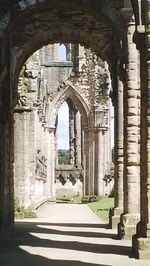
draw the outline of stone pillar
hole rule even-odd
[[[85,187],[84,191],[86,195],[95,195],[104,196],[104,169],[105,171],[104,165],[106,160],[105,159],[105,150],[108,151],[106,141],[105,133],[107,132],[105,128],[97,128],[93,127],[95,128],[89,128],[84,130],[84,156],[83,154],[84,162],[84,172],[85,170],[84,181]],[[106,145],[106,149],[104,148]]]
[[[84,190],[83,188],[84,195],[89,195],[90,193],[90,182],[89,178],[90,174],[90,168],[89,164],[90,166],[89,150],[89,130],[85,128],[83,130],[83,155],[84,171]]]
[[[150,0],[146,0],[146,5],[146,48],[144,42],[145,41],[144,30],[141,38],[143,51],[141,48],[141,108],[141,165],[141,218],[140,222],[137,226],[137,233],[133,236],[133,240],[132,244],[133,250],[136,256],[141,259],[150,259],[150,29]]]
[[[131,239],[132,235],[135,234],[136,229],[136,225],[140,218],[139,213],[139,198],[140,194],[139,175],[140,174],[139,167],[139,98],[138,70],[138,52],[136,46],[133,42],[133,37],[135,30],[135,23],[131,21],[128,26],[127,33],[127,40],[128,58],[126,68],[127,87],[125,91],[124,104],[125,107],[124,112],[124,138],[124,172],[124,213],[121,217],[120,223],[118,227],[118,233],[120,238]]]
[[[11,84],[10,78],[9,73],[10,75],[10,62],[9,60],[10,52],[7,48],[7,67],[6,67],[0,71],[0,231],[4,232],[9,231],[13,228],[14,222],[14,178],[13,180],[14,175],[13,171],[14,155],[14,117],[12,104],[12,92],[10,84]],[[7,47],[9,48],[9,43]]]
[[[56,129],[54,128],[47,128],[48,132],[47,133],[47,146],[49,147],[47,151],[47,181],[47,185],[49,185],[49,193],[48,197],[50,200],[54,200],[55,198],[56,193],[55,192],[55,185],[54,187],[55,181],[55,162],[56,164],[55,158],[56,154],[55,145],[55,135]]]
[[[96,152],[95,133],[95,128],[86,128],[88,129],[84,129],[84,137],[83,142],[84,140],[84,152],[83,156],[84,162],[84,173],[85,171],[84,178],[84,194],[87,195],[93,195],[98,193],[95,193],[95,177],[96,157]]]
[[[19,107],[21,108],[17,108],[16,107],[14,116],[15,120],[14,127],[14,178],[15,196],[15,200],[19,201],[19,204],[27,208],[31,206],[33,203],[35,199],[35,143],[35,114],[32,110],[28,109],[27,111],[24,107]]]
[[[99,128],[97,131],[97,146],[96,144],[97,150],[97,195],[100,196],[104,196],[104,180],[103,182],[104,175],[104,138],[103,133],[104,135],[102,128]]]
[[[117,226],[120,220],[120,216],[123,212],[123,162],[124,164],[123,147],[124,138],[123,133],[123,115],[124,111],[123,104],[123,99],[124,85],[122,80],[122,76],[120,70],[120,63],[118,63],[117,78],[117,86],[115,95],[114,110],[115,120],[114,134],[115,140],[114,144],[115,144],[114,150],[115,156],[115,174],[114,178],[115,184],[114,188],[115,196],[115,206],[113,210],[112,211],[110,218],[110,226],[113,228],[117,228]]]
[[[75,164],[77,168],[81,168],[81,119],[79,111],[76,111],[75,116]]]
[[[109,173],[110,175],[110,144],[109,131],[107,127],[105,131],[103,131],[104,141],[104,174],[108,175]]]
[[[95,178],[96,174],[95,176],[96,159],[96,144],[95,135],[96,137],[95,132],[95,128],[90,128],[89,131],[89,172],[90,188],[90,195],[94,195],[95,193]]]
[[[7,108],[7,110],[5,110],[1,105],[0,110],[0,231],[5,232],[3,231],[8,231],[12,229],[14,222],[14,193],[13,172],[13,140],[14,136],[13,131],[13,116],[9,109],[9,105],[6,104]],[[6,90],[6,94],[7,96],[7,92]]]
[[[75,117],[74,106],[72,102],[70,101],[66,101],[68,102],[69,110],[69,134],[70,150],[70,163],[73,167],[75,164]]]

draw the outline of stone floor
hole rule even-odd
[[[57,266],[82,266],[86,265],[91,266],[101,265],[110,266],[128,266],[132,265],[139,266],[137,265],[150,266],[150,261],[140,261],[133,258],[130,241],[118,240],[116,233],[114,230],[107,229],[107,225],[100,221],[96,215],[85,205],[59,204],[48,204],[38,210],[38,218],[34,219],[21,220],[16,222],[16,227],[13,233],[9,234],[0,234],[0,266]]]

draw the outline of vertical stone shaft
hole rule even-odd
[[[120,216],[123,212],[123,172],[124,168],[123,165],[124,161],[123,150],[124,137],[123,132],[123,124],[124,120],[123,118],[124,108],[123,101],[124,85],[122,80],[121,79],[120,63],[118,63],[117,78],[117,82],[116,86],[117,86],[116,90],[114,107],[115,117],[115,130],[114,134],[115,140],[115,206],[110,222],[112,228],[116,228],[118,223],[119,223],[120,217]]]
[[[88,195],[93,195],[95,191],[94,192],[95,180],[95,132],[93,128],[88,128],[90,129],[86,129],[86,134],[83,135],[86,137],[86,141],[84,147],[85,147],[86,157],[86,170],[85,168],[86,174],[86,178],[85,182],[87,183],[86,188],[87,186],[86,192],[87,190]]]
[[[14,145],[13,141],[14,137],[13,122],[14,122],[12,112],[11,114],[9,103],[10,105],[10,100],[9,98],[6,104],[7,110],[1,105],[0,110],[1,111],[0,116],[0,231],[8,231],[13,228],[12,227],[14,223],[14,192],[13,171],[13,163],[14,159],[13,154],[13,145]],[[6,90],[6,95],[8,95],[7,92]]]
[[[48,177],[50,184],[51,193],[50,193],[52,198],[55,198],[55,191],[54,187],[55,177],[55,153],[56,155],[55,146],[55,128],[49,128],[49,137],[48,135],[49,143],[49,157],[48,155],[49,167],[50,168],[49,170],[50,180],[48,175]]]
[[[145,185],[146,185],[147,203],[147,222],[146,235],[149,239],[150,237],[150,0],[148,0],[147,3],[147,7],[146,26],[146,37],[147,55],[147,69],[148,87],[148,92],[147,117],[147,180]],[[150,242],[149,244],[149,249],[150,247]]]
[[[144,41],[145,41],[144,36],[141,36],[141,42],[142,46],[141,53],[141,90],[142,88],[141,95],[141,156],[142,154],[141,161],[141,220],[137,227],[137,234],[133,236],[132,243],[132,247],[135,254],[137,258],[144,259],[150,259],[150,0],[148,0],[145,7],[146,7],[146,47]]]
[[[109,157],[108,159],[109,154],[108,151],[109,141],[108,134],[108,130],[105,130],[104,133],[104,174],[108,175],[109,173],[109,168],[108,161]]]
[[[97,162],[97,166],[98,170],[97,170],[98,186],[98,194],[99,196],[103,196],[104,194],[104,183],[103,185],[104,181],[103,182],[104,174],[104,150],[103,143],[104,145],[103,138],[103,131],[100,129],[98,129],[97,138],[98,142],[97,140],[97,158],[98,158]]]
[[[92,129],[89,129],[89,152],[88,150],[89,156],[89,167],[88,165],[89,169],[89,194],[91,194],[92,196],[93,192],[93,166],[94,168],[93,161],[93,133]]]
[[[75,134],[74,136],[75,130],[74,126],[75,122],[74,109],[72,104],[70,102],[69,105],[69,134],[70,150],[70,163],[73,167],[75,163],[75,144],[74,146],[75,142],[74,144],[75,138]]]
[[[90,193],[90,166],[89,150],[89,131],[88,129],[84,129],[83,133],[84,137],[83,136],[84,148],[84,156],[83,154],[84,162],[84,193],[85,195],[89,195]]]
[[[138,72],[138,53],[136,49],[136,45],[133,42],[133,37],[135,30],[135,24],[131,22],[128,26],[127,35],[128,60],[126,66],[127,72],[126,76],[127,80],[127,88],[125,94],[124,102],[125,106],[125,123],[124,134],[125,138],[124,143],[124,156],[125,162],[124,167],[124,214],[122,217],[121,223],[119,227],[119,237],[124,238],[130,239],[136,230],[136,225],[139,220],[139,188],[140,190],[139,181],[139,98],[138,100],[139,95]]]
[[[81,168],[81,119],[79,111],[76,110],[75,115],[75,164],[77,168]]]
[[[123,134],[123,83],[119,77],[118,78],[118,84],[117,103],[118,106],[117,111],[117,120],[118,126],[116,134],[117,134],[117,142],[118,140],[117,147],[117,200],[117,207],[121,213],[122,209],[123,211],[123,165],[124,161],[123,156],[123,143],[124,139]]]
[[[125,210],[128,214],[132,214],[139,213],[139,102],[138,97],[139,97],[138,74],[138,52],[136,46],[133,42],[133,36],[135,29],[135,25],[130,23],[128,30],[128,52],[127,75],[127,112],[126,129],[127,143],[126,166],[126,171],[127,177],[126,175],[127,187],[127,196],[125,199]]]

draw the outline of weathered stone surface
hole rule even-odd
[[[125,109],[124,132],[125,136],[124,149],[125,149],[124,154],[125,155],[124,168],[124,212],[121,218],[118,228],[118,234],[120,238],[131,239],[133,234],[135,234],[136,230],[136,225],[138,222],[140,217],[139,213],[140,211],[139,207],[140,187],[140,173],[139,164],[140,160],[139,153],[139,133],[138,129],[140,121],[139,118],[139,102],[138,97],[139,93],[138,74],[138,52],[135,45],[132,40],[134,34],[135,28],[135,24],[132,20],[127,27],[127,47],[128,51],[127,74],[127,91],[125,91],[125,96],[124,101]],[[134,91],[134,93],[131,92]]]
[[[144,224],[139,236],[149,242],[149,232],[150,214],[149,145],[150,140],[149,127],[150,122],[149,99],[149,77],[150,73],[149,68],[150,38],[149,34],[150,8],[149,1],[132,1],[113,0],[103,1],[95,0],[91,1],[79,0],[61,0],[49,1],[41,0],[37,1],[33,0],[2,0],[0,4],[0,136],[0,227],[9,227],[13,220],[13,121],[13,107],[18,105],[15,111],[18,117],[25,115],[26,124],[23,119],[18,119],[18,126],[22,123],[21,132],[30,132],[30,139],[25,138],[23,149],[18,145],[21,138],[20,134],[16,132],[18,154],[14,158],[19,161],[19,154],[24,156],[24,162],[29,162],[29,169],[25,169],[30,175],[30,180],[25,178],[23,168],[27,168],[21,163],[15,170],[21,173],[20,188],[25,181],[28,185],[28,192],[34,191],[33,178],[33,165],[35,165],[37,177],[35,185],[39,195],[45,179],[53,196],[54,169],[53,164],[55,160],[55,133],[54,124],[56,120],[58,110],[67,95],[73,99],[83,117],[82,121],[84,129],[84,154],[83,158],[88,184],[83,192],[93,193],[101,177],[97,177],[99,170],[103,167],[103,160],[107,161],[109,157],[106,156],[106,143],[110,138],[105,133],[109,123],[105,106],[109,92],[103,101],[99,94],[103,93],[103,86],[106,76],[102,75],[104,79],[102,83],[97,82],[101,75],[99,71],[101,64],[91,51],[87,54],[86,59],[82,57],[79,64],[80,76],[76,76],[78,69],[74,68],[74,64],[68,64],[65,70],[61,72],[59,63],[50,65],[48,61],[49,54],[46,52],[46,66],[51,69],[51,77],[53,72],[60,73],[61,84],[53,82],[53,87],[61,93],[59,98],[54,104],[56,108],[47,110],[47,105],[52,103],[55,95],[54,91],[50,90],[50,82],[48,88],[49,71],[39,77],[39,65],[34,62],[33,70],[29,63],[19,83],[22,90],[17,98],[18,76],[24,63],[31,54],[44,45],[58,43],[79,43],[87,47],[92,48],[95,53],[108,62],[112,81],[114,103],[117,96],[122,95],[121,86],[124,91],[124,110],[117,99],[115,119],[115,125],[117,129],[115,139],[116,151],[115,160],[116,182],[115,186],[116,192],[115,198],[116,216],[123,204],[123,182],[124,184],[124,213],[131,215],[139,199],[138,184],[141,171],[141,214]],[[32,149],[29,155],[26,151],[28,146],[32,143],[35,133],[32,127],[34,122],[38,127],[37,140],[33,147],[40,145],[41,155],[35,161],[34,153],[37,157],[37,149]],[[98,140],[96,131],[93,127],[98,127],[98,132],[101,128],[103,136],[101,142],[101,147],[104,152],[104,158],[98,158]],[[119,78],[121,85],[117,85],[118,73],[115,66],[119,58],[123,70]],[[130,219],[129,225],[124,218],[125,232],[130,231],[130,222],[134,225],[135,220]],[[141,257],[147,256],[150,248],[141,244],[143,248]],[[71,72],[73,78],[67,83],[63,84],[62,76],[66,76],[66,81]],[[38,77],[41,83],[42,92],[38,96]],[[139,86],[142,92],[141,111],[139,102],[140,96]],[[52,179],[45,178],[46,173],[52,173]],[[44,98],[48,90],[50,94],[47,102]],[[47,171],[46,167],[45,158],[51,158],[51,161],[47,162]],[[38,110],[35,119],[30,115]],[[124,135],[122,131],[122,120],[124,120]],[[96,161],[97,167],[95,173],[93,165]],[[50,123],[45,126],[48,116]],[[136,49],[140,50],[140,60]],[[138,155],[141,146],[141,159]],[[127,32],[124,25],[129,25]],[[30,201],[34,199],[30,193]],[[40,171],[43,178],[39,179]],[[78,57],[77,53],[72,62]],[[43,144],[46,139],[47,146]],[[66,94],[62,93],[66,88]],[[39,171],[40,167],[44,170]],[[88,124],[92,125],[90,129]]]
[[[115,207],[111,213],[110,212],[110,217],[109,222],[111,227],[116,229],[120,220],[120,216],[123,212],[123,181],[124,161],[124,155],[123,151],[124,145],[123,124],[124,123],[123,119],[124,107],[123,101],[124,93],[124,85],[120,77],[122,74],[122,66],[119,60],[118,64],[117,69],[117,88],[114,89],[116,89],[117,99],[116,98],[114,103],[115,119],[115,129],[114,127],[115,133],[115,165],[114,178],[115,184],[114,182],[115,200]]]

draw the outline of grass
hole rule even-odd
[[[56,199],[56,203],[81,203],[81,196],[69,196],[63,195],[65,196],[60,196],[59,198],[59,195]]]
[[[71,197],[73,196],[68,196],[64,195],[64,196],[57,197],[56,202],[59,203],[84,203],[88,204],[88,205],[93,212],[101,219],[105,222],[108,222],[109,214],[109,210],[114,207],[114,198],[107,198],[109,197],[100,198],[92,196],[88,196],[80,197],[82,196],[77,196]],[[94,199],[95,201],[95,199],[98,201],[90,202],[89,201]]]
[[[16,218],[22,218],[20,219],[27,218],[37,218],[36,212],[30,210],[30,209],[23,207],[25,206],[21,204],[18,199],[15,199],[14,204],[14,214]]]
[[[101,219],[105,222],[108,222],[109,214],[109,210],[114,207],[114,198],[104,198],[100,200],[100,201],[88,203],[88,205],[93,212]]]

